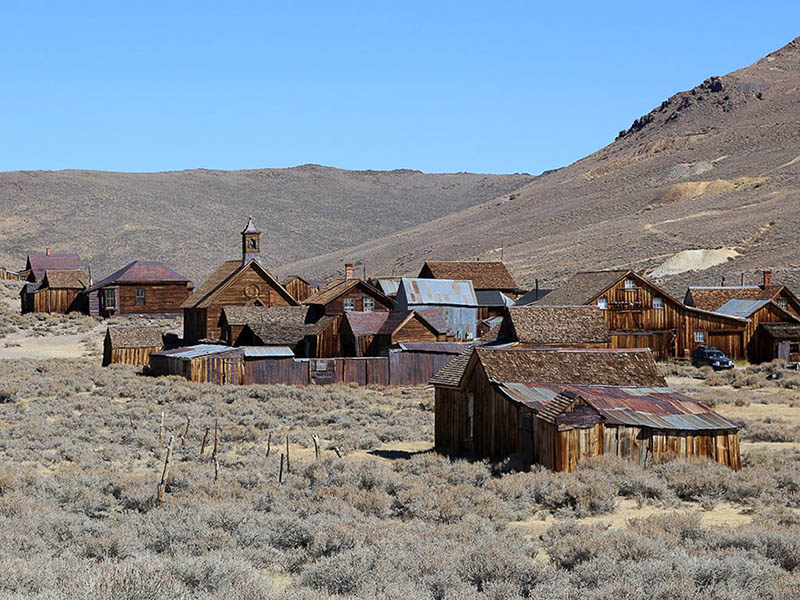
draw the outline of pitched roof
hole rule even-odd
[[[472,347],[472,342],[401,342],[396,345],[402,350],[408,352],[420,352],[458,355]]]
[[[255,320],[246,322],[246,326],[263,345],[287,345],[292,346],[298,343],[307,335],[315,335],[328,327],[335,317],[325,317],[314,323],[306,322],[308,307],[304,306],[297,307],[273,307],[260,309]]]
[[[772,286],[765,288],[758,286],[690,286],[687,290],[685,302],[703,310],[716,311],[727,302],[735,298],[744,299],[775,299],[783,289],[783,286]]]
[[[191,360],[195,358],[217,354],[223,354],[237,356],[244,356],[243,348],[238,348],[217,344],[199,344],[195,345],[160,351],[152,354],[150,356],[165,356],[185,360]]]
[[[602,292],[616,283],[632,271],[626,270],[610,270],[608,271],[590,271],[577,273],[568,279],[564,284],[550,292],[546,297],[533,303],[551,306],[563,305],[568,306],[585,305]]]
[[[54,254],[32,253],[27,256],[26,270],[32,271],[36,279],[40,280],[46,270],[82,270],[79,254],[73,253]]]
[[[251,260],[243,266],[239,260],[225,262],[182,304],[180,308],[206,308],[212,304],[216,296],[231,283],[236,280],[239,275],[249,268],[259,271],[284,298],[291,305],[297,305],[297,302],[266,269],[257,260]]]
[[[308,285],[310,283],[302,277],[298,275],[288,275],[280,281],[281,285],[285,287],[287,285],[293,281],[298,280]]]
[[[512,400],[539,411],[538,417],[551,423],[557,423],[571,405],[579,399],[585,402],[603,422],[613,425],[647,427],[652,429],[697,431],[701,430],[734,430],[738,428],[735,424],[722,417],[705,404],[666,387],[570,385],[534,384],[499,384],[498,389]]]
[[[120,283],[139,283],[162,282],[171,282],[182,283],[191,281],[186,277],[178,273],[160,262],[154,261],[143,261],[139,260],[130,263],[109,276],[96,283],[91,286],[90,290],[94,290],[109,285]]]
[[[467,280],[450,280],[411,278],[403,278],[398,293],[398,297],[404,294],[407,306],[420,305],[440,305],[478,307],[477,299],[471,281]]]
[[[107,328],[107,333],[113,348],[151,348],[156,347],[161,348],[163,345],[163,335],[160,327],[148,326],[112,326]]]
[[[500,291],[496,290],[476,290],[475,293],[478,305],[484,307],[505,307],[514,305],[514,300]]]
[[[515,301],[515,306],[523,306],[531,304],[537,301],[542,299],[554,290],[548,289],[538,288],[540,289],[533,289],[526,293]]]
[[[227,305],[222,307],[222,312],[228,325],[242,326],[272,319],[284,319],[289,318],[293,320],[298,319],[305,321],[308,316],[308,307],[303,306],[295,307],[280,307],[246,306]],[[293,315],[288,318],[287,315]]]
[[[777,340],[800,340],[800,324],[778,322],[780,323],[762,323],[758,326],[763,329],[773,338]]]
[[[459,387],[464,372],[469,362],[472,355],[472,348],[469,348],[456,356],[437,372],[429,382],[430,385],[439,385],[451,387]]]
[[[719,307],[715,312],[735,317],[746,318],[770,303],[771,299],[752,299],[732,298]]]
[[[360,336],[369,335],[390,335],[412,315],[420,319],[437,334],[445,335],[452,332],[440,311],[436,309],[424,309],[411,311],[375,312],[361,312],[349,311],[345,312],[345,316],[354,335]]]
[[[82,270],[51,270],[49,269],[45,271],[42,284],[51,289],[85,289],[88,283],[88,275]]]
[[[482,366],[491,382],[500,382],[575,384],[623,386],[666,386],[666,381],[659,371],[651,353],[648,349],[628,349],[624,350],[547,348],[521,349],[512,348],[498,349],[483,346],[473,349],[473,356]]]
[[[354,335],[358,336],[377,335],[388,319],[391,313],[385,311],[375,312],[364,312],[346,311],[344,317],[347,321]]]
[[[609,341],[610,337],[603,311],[593,306],[566,307],[562,306],[542,306],[509,307],[506,318],[510,321],[511,329],[516,336],[516,341],[523,343],[538,344],[604,343]]]
[[[394,300],[386,296],[379,290],[365,281],[358,279],[350,279],[346,280],[337,280],[329,284],[304,300],[303,303],[309,305],[326,305],[348,292],[355,287],[359,287],[374,297],[381,299],[386,305],[390,306],[394,304]]]
[[[396,277],[392,276],[390,277],[373,277],[369,278],[368,282],[383,292],[386,296],[395,296],[399,288],[401,277]]]
[[[474,290],[516,290],[518,286],[502,261],[426,261],[418,277],[423,277],[427,268],[435,279],[456,280],[472,280]]]

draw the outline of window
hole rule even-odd
[[[374,299],[370,297],[365,297],[363,300],[363,312],[373,312],[374,310]]]
[[[632,279],[626,279],[624,283],[624,287],[626,290],[635,289],[636,285],[635,281]]]
[[[705,343],[706,339],[705,332],[703,331],[694,331],[694,342],[697,343]]]
[[[800,343],[790,343],[789,348],[790,354],[800,354]]]
[[[136,288],[135,295],[135,303],[137,306],[141,306],[145,305],[145,288]]]
[[[603,297],[604,298],[598,298],[597,303],[598,308],[605,310],[608,309],[608,303],[607,299]]]
[[[787,300],[784,298],[777,298],[776,301],[779,307],[785,310],[787,309]]]
[[[116,290],[112,288],[106,288],[104,291],[105,306],[106,310],[112,310],[116,309]]]
[[[474,393],[470,392],[467,394],[466,421],[466,430],[465,432],[467,441],[473,439],[474,427]]]
[[[355,299],[353,298],[345,298],[343,302],[344,310],[345,311],[354,311],[355,309]]]
[[[654,297],[652,301],[652,307],[656,309],[660,309],[664,307],[663,300],[663,298],[659,297]]]

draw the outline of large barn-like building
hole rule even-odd
[[[89,313],[106,317],[118,315],[144,314],[151,315],[176,315],[181,313],[181,305],[190,296],[193,286],[190,279],[159,262],[138,260],[128,264],[109,276],[94,284],[87,290]]]

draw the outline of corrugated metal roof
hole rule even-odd
[[[457,280],[421,279],[403,278],[401,284],[406,296],[408,307],[415,305],[444,305],[477,307],[478,303],[471,281]]]
[[[727,315],[742,318],[747,318],[755,312],[760,309],[771,301],[770,299],[757,299],[735,298],[726,302],[714,311]]]
[[[176,358],[180,358],[191,359],[209,355],[217,354],[225,352],[239,351],[239,348],[216,344],[198,344],[198,345],[179,348],[159,352],[153,354],[169,356]]]
[[[403,342],[398,344],[399,348],[404,351],[415,352],[424,352],[448,354],[459,354],[468,349],[473,345],[471,342]]]
[[[670,387],[630,387],[608,386],[502,383],[497,386],[506,396],[535,410],[540,410],[559,395],[574,395],[581,398],[599,413],[607,424],[677,430],[730,430],[738,427],[697,400],[676,392]]]
[[[390,296],[395,296],[398,291],[400,283],[400,278],[395,278],[393,279],[377,279],[375,284],[385,295]]]
[[[242,349],[246,358],[294,358],[294,353],[290,347],[286,346],[243,346]]]
[[[509,297],[505,294],[496,290],[478,290],[474,292],[479,306],[486,307],[506,307],[514,305],[514,300]]]

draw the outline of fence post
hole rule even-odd
[[[271,450],[271,432],[268,433],[267,447],[266,454],[266,458],[270,458],[269,457]]]
[[[169,472],[169,466],[171,459],[174,440],[174,436],[170,436],[160,483],[158,487],[157,503],[159,507],[163,504],[166,486],[166,483]]]
[[[183,436],[182,437],[182,447],[185,447],[188,435],[191,419],[190,417],[187,417],[187,420]]]
[[[320,457],[319,440],[318,436],[316,434],[312,434],[312,440],[314,444],[315,454],[315,460],[319,460]]]
[[[203,456],[205,448],[206,447],[210,431],[210,427],[206,427],[204,435],[202,441],[200,453],[200,456]]]
[[[218,419],[215,420],[214,441],[214,445],[212,453],[212,458],[216,458],[218,450],[219,435],[218,432]]]
[[[165,415],[163,410],[161,413],[160,427],[159,430],[159,437],[160,443],[163,448],[164,444],[164,423]]]
[[[283,482],[284,459],[284,455],[282,452],[281,455],[280,465],[279,476],[279,484],[282,484]]]
[[[288,475],[291,471],[290,467],[289,446],[289,436],[287,433],[286,438],[286,470]]]

